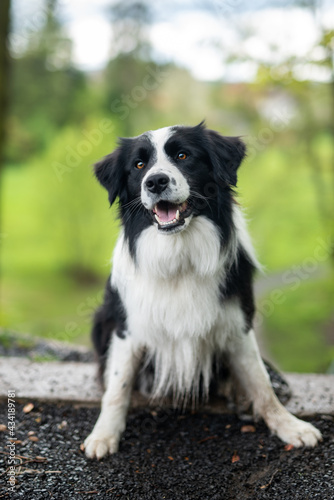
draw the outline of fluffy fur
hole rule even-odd
[[[117,450],[120,437],[124,429],[127,410],[134,382],[147,389],[154,398],[173,394],[175,402],[197,401],[200,393],[207,398],[213,380],[226,363],[248,394],[256,413],[263,417],[270,429],[285,441],[296,445],[314,446],[321,437],[319,431],[312,426],[293,417],[280,403],[273,392],[267,372],[259,354],[253,331],[254,303],[252,285],[253,272],[258,266],[242,213],[232,195],[237,179],[237,170],[245,154],[245,147],[240,138],[224,137],[200,124],[195,127],[175,126],[148,132],[132,139],[122,139],[118,148],[95,166],[96,177],[107,190],[111,205],[118,196],[122,229],[114,251],[112,275],[107,284],[104,304],[95,317],[93,337],[106,387],[100,416],[91,435],[85,440],[86,456],[100,458]]]

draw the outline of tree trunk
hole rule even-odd
[[[8,97],[8,79],[9,63],[8,42],[8,38],[10,19],[10,0],[1,0],[0,3],[0,176],[4,158],[4,149],[6,129],[5,123],[6,121],[6,116]]]

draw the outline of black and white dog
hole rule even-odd
[[[253,403],[254,412],[263,418],[272,432],[278,435],[282,440],[295,446],[315,446],[321,438],[320,432],[311,425],[292,416],[281,404],[274,393],[266,370],[259,353],[253,331],[254,305],[252,286],[253,273],[258,265],[240,208],[233,198],[233,188],[237,180],[237,170],[245,154],[245,144],[237,137],[224,137],[200,124],[194,127],[175,126],[147,132],[137,137],[122,139],[118,148],[95,165],[97,179],[108,191],[111,205],[118,196],[122,229],[114,251],[112,275],[107,285],[104,304],[96,314],[93,335],[94,343],[100,358],[106,389],[102,401],[101,413],[92,432],[85,441],[86,456],[100,459],[108,453],[115,453],[118,449],[120,437],[125,428],[126,417],[133,384],[149,372],[154,374],[150,395],[159,398],[172,393],[176,401],[196,400],[199,394],[207,395],[220,364],[226,363]]]

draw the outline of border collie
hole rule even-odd
[[[177,404],[207,396],[220,367],[227,366],[244,389],[256,415],[262,417],[271,431],[285,442],[297,446],[315,446],[321,438],[320,432],[310,424],[296,418],[283,407],[273,391],[268,373],[260,356],[253,330],[254,308],[252,277],[258,265],[240,208],[232,196],[237,180],[237,170],[245,155],[245,144],[237,137],[226,137],[206,128],[203,122],[195,127],[175,126],[147,132],[137,137],[121,139],[119,147],[95,165],[96,178],[108,190],[110,205],[118,198],[122,228],[114,251],[112,274],[106,288],[104,304],[95,316],[93,339],[100,361],[106,390],[103,396],[101,413],[92,432],[84,442],[86,456],[100,459],[108,453],[116,453],[124,428],[133,385],[140,379],[151,379],[150,394],[154,398],[172,395]]]

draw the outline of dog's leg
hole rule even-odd
[[[105,377],[106,389],[102,399],[101,412],[99,417],[92,432],[86,439],[84,443],[85,452],[88,457],[100,459],[108,453],[113,453],[117,452],[121,435],[125,429],[127,412],[131,396],[133,381],[139,362],[141,353],[134,350],[131,335],[127,332],[122,333],[120,338],[114,331],[112,336],[112,340],[109,352],[107,364],[107,369]]]
[[[284,408],[276,396],[271,386],[269,376],[266,370],[260,355],[254,333],[251,329],[247,334],[240,333],[239,336],[228,348],[230,358],[231,368],[244,388],[248,396],[252,401],[255,414],[262,417],[272,432],[285,442],[297,447],[305,446],[314,447],[321,438],[321,434],[314,426],[295,417]]]

